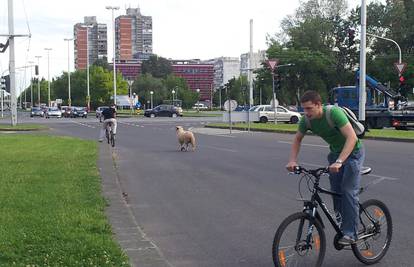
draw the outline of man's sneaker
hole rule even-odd
[[[355,240],[347,235],[344,235],[343,237],[338,240],[338,243],[342,245],[350,245],[356,242],[355,241]]]
[[[97,141],[102,142],[103,142],[103,139],[100,139]]]

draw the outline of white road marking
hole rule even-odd
[[[376,178],[379,178],[372,182],[372,184],[376,184],[384,180],[395,181],[400,179],[401,178],[390,177],[378,175],[372,174],[368,174],[363,176],[368,176]],[[327,167],[325,166],[305,162],[301,162],[302,165],[306,165],[319,168],[320,167]]]
[[[120,124],[126,125],[134,127],[144,127],[139,125],[139,124],[124,122],[117,122]]]
[[[71,121],[71,122],[76,124],[90,128],[97,128],[94,126],[88,125],[88,124],[72,120]]]
[[[235,153],[237,153],[237,151],[236,150],[224,148],[212,146],[204,145],[203,145],[199,147],[204,147],[213,149],[223,151]]]
[[[300,145],[306,146],[317,147],[321,147],[325,148],[330,147],[326,145],[322,145],[312,144],[303,143]],[[292,144],[292,142],[288,141],[278,141],[278,143]]]

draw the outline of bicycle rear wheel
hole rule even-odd
[[[382,259],[386,253],[390,245],[391,241],[393,228],[392,225],[392,219],[389,211],[385,204],[378,200],[370,199],[361,204],[362,208],[360,211],[360,220],[358,234],[358,239],[356,243],[351,246],[354,254],[358,260],[367,265],[376,263]]]
[[[115,145],[115,136],[111,130],[111,146],[114,147]]]
[[[300,266],[302,267],[321,266],[325,255],[326,245],[325,233],[320,222],[311,218],[308,214],[301,212],[290,215],[284,220],[279,227],[275,235],[273,243],[272,252],[273,260],[276,267]]]
[[[107,127],[105,131],[107,141],[108,145],[110,142],[109,131]]]

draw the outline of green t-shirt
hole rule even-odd
[[[346,125],[349,121],[345,114],[340,108],[336,107],[331,107],[331,119],[335,126],[335,128],[330,127],[328,122],[326,118],[326,108],[327,107],[323,106],[323,116],[319,119],[315,119],[309,120],[311,125],[311,129],[307,129],[305,118],[305,116],[302,117],[299,123],[298,130],[305,135],[308,130],[319,136],[329,144],[330,151],[336,153],[340,153],[344,146],[346,139],[342,134],[339,129]],[[353,151],[357,151],[361,146],[361,141],[358,139]]]

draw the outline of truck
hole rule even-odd
[[[367,98],[365,107],[366,111],[365,127],[373,129],[381,129],[385,127],[394,127],[398,130],[404,130],[411,126],[414,126],[414,110],[407,105],[407,99],[392,89],[385,86],[372,77],[366,74],[366,80],[367,88],[366,92]],[[356,74],[357,86],[339,86],[330,90],[330,102],[335,105],[349,107],[355,114],[359,114],[359,88],[358,84],[359,76],[359,70]]]

